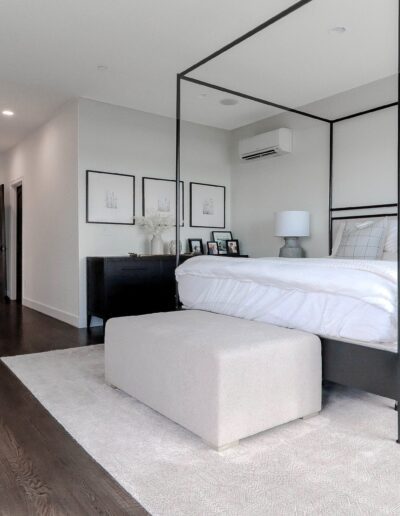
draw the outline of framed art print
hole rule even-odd
[[[225,228],[225,198],[226,200],[225,186],[220,186],[190,182],[190,227],[217,228]]]
[[[175,180],[156,178],[142,177],[142,213],[144,217],[155,213],[175,219],[176,215],[176,184]],[[181,212],[180,214],[181,226],[184,226],[184,184],[182,180],[180,183],[180,204]]]
[[[127,174],[86,170],[86,223],[113,224],[133,225],[135,213],[135,176]]]

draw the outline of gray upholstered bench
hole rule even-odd
[[[284,423],[316,413],[321,410],[321,346],[318,337],[303,332],[286,329],[264,323],[251,321],[195,310],[191,310],[112,319],[107,322],[105,340],[105,375],[108,383],[126,392],[153,409],[188,429],[219,450],[236,443],[241,439]]]

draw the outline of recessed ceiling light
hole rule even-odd
[[[14,116],[14,112],[10,110],[7,109],[2,111],[2,115],[9,117],[10,117]]]
[[[108,66],[104,65],[99,65],[98,64],[97,69],[100,72],[104,72],[108,70]]]
[[[343,26],[338,26],[331,28],[330,31],[332,33],[338,34],[342,34],[346,32],[347,30],[347,28]]]
[[[239,101],[237,99],[233,98],[225,98],[220,100],[220,104],[227,106],[232,106],[238,104]]]

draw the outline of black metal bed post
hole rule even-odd
[[[178,267],[180,260],[180,227],[181,221],[180,204],[181,200],[180,183],[180,150],[181,128],[181,78],[180,74],[177,74],[176,99],[176,152],[175,161],[176,201],[175,208],[176,212],[175,217],[176,228],[175,232],[176,248],[176,267]],[[179,296],[177,283],[176,282],[175,300],[176,308],[179,309]]]
[[[293,108],[257,97],[221,86],[203,81],[201,80],[185,76],[182,75],[182,80],[209,88],[242,98],[259,103],[280,109],[289,112],[301,115],[306,117],[325,122],[329,123],[332,121],[328,119],[311,113],[307,113],[297,109]]]
[[[399,340],[400,334],[399,330],[400,310],[399,301],[400,279],[400,267],[399,263],[400,241],[399,208],[397,211],[397,272],[398,276],[397,281],[397,387],[398,395],[397,400],[398,432],[398,436],[397,443],[400,443],[400,409],[399,405],[400,397],[400,369]],[[398,2],[398,62],[397,81],[398,79],[397,92],[398,97],[397,112],[398,117],[397,126],[398,131],[397,138],[397,201],[399,204],[400,196],[400,103],[399,105],[400,97],[400,2]]]
[[[334,124],[336,122],[340,122],[354,118],[360,116],[368,114],[385,109],[396,106],[398,105],[398,101],[394,102],[393,102],[365,110],[341,117],[334,120],[333,119]]]
[[[332,191],[333,169],[333,129],[334,125],[333,122],[330,122],[329,127],[329,229],[329,256],[332,252]]]
[[[262,31],[269,26],[284,18],[314,0],[300,0],[274,16],[238,38],[209,55],[183,71],[180,75],[182,77],[210,61],[251,37]]]

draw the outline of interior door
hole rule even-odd
[[[5,213],[4,190],[4,185],[0,185],[0,299],[2,302],[7,295],[7,283],[6,278],[7,274],[6,261],[6,243],[5,220]]]

